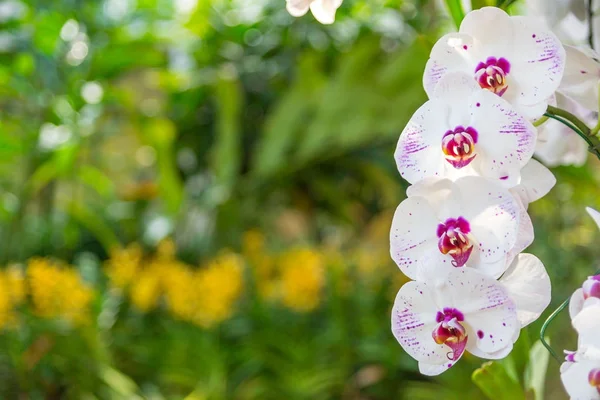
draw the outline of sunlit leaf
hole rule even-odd
[[[462,0],[446,0],[445,2],[447,6],[451,16],[457,28],[459,28],[461,23],[464,18],[465,14],[462,4]]]
[[[239,81],[235,76],[224,76],[218,82],[216,87],[218,112],[217,133],[213,149],[213,158],[212,162],[215,175],[219,184],[223,184],[228,191],[232,188],[239,173],[242,155],[241,119],[242,101],[242,93]]]
[[[475,370],[472,376],[472,380],[490,400],[510,400],[525,399],[525,394],[518,382],[511,378],[504,367],[500,364],[496,362],[486,362],[479,369]]]
[[[525,371],[525,387],[527,391],[532,391],[534,395],[534,400],[544,400],[544,393],[546,376],[546,372],[548,368],[548,363],[550,358],[550,354],[540,341],[536,341],[531,348],[529,356],[530,360]]]

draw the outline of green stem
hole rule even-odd
[[[550,117],[549,118],[546,114],[532,124],[536,127],[539,127],[545,123]]]
[[[600,133],[600,119],[594,128],[592,128],[591,133],[592,136],[596,136],[597,138],[599,131]]]
[[[557,362],[562,363],[563,361],[555,352],[550,345],[546,342],[545,337],[545,333],[548,327],[553,320],[553,319],[557,317],[560,312],[569,304],[570,296],[548,317],[542,326],[540,333],[540,341],[548,351],[557,361]]]
[[[590,128],[582,121],[578,117],[567,111],[553,106],[548,106],[547,110],[544,116],[554,119],[562,123],[577,133],[581,138],[585,140],[589,147],[589,151],[595,155],[600,160],[600,139],[598,139]]]
[[[542,326],[540,333],[540,341],[552,356],[561,364],[564,360],[559,357],[558,356],[551,347],[545,340],[545,333],[551,322],[566,308],[570,300],[570,296],[548,317]],[[597,270],[594,275],[600,274],[600,270]]]

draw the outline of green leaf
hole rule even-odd
[[[119,240],[105,221],[95,212],[87,208],[82,204],[77,204],[76,202],[72,202],[67,210],[70,216],[91,232],[102,245],[107,252],[119,245]]]
[[[479,369],[475,370],[472,376],[472,380],[490,400],[512,400],[525,399],[525,394],[519,383],[510,377],[504,366],[497,362],[486,362]]]
[[[549,360],[550,358],[550,353],[545,348],[539,340],[531,348],[529,356],[530,362],[529,362],[525,371],[525,387],[528,392],[532,390],[535,400],[544,400],[544,392],[545,378]]]
[[[100,366],[100,372],[99,370],[100,377],[108,387],[118,395],[122,396],[124,398],[135,400],[142,400],[142,398],[137,394],[138,388],[134,381],[129,377],[121,372],[109,366]]]
[[[87,185],[94,189],[98,194],[104,197],[109,197],[115,192],[115,188],[113,183],[111,179],[101,170],[95,167],[88,165],[83,165],[78,169],[77,174],[79,179]]]
[[[242,156],[241,139],[241,124],[242,98],[243,94],[241,86],[237,78],[228,75],[219,80],[216,86],[218,111],[217,132],[216,141],[214,146],[212,163],[214,172],[218,182],[223,185],[228,189],[232,188],[239,174]]]
[[[507,10],[510,6],[516,2],[516,0],[497,0],[496,3],[496,7],[500,8],[504,10]]]
[[[472,9],[474,10],[479,9],[483,7],[490,6],[495,6],[497,2],[496,0],[473,0],[471,1],[472,5]]]
[[[529,362],[529,360],[531,345],[528,332],[526,329],[522,329],[519,338],[513,346],[513,349],[507,357],[499,361],[504,367],[513,380],[519,382],[522,386],[524,383],[524,378],[525,370]]]
[[[183,198],[183,184],[177,167],[173,149],[175,139],[177,135],[174,123],[167,119],[157,118],[150,121],[145,127],[144,133],[150,144],[155,149],[157,156],[157,164],[159,177],[158,182],[161,198],[164,200],[167,211],[172,215],[178,214]]]
[[[459,28],[461,23],[465,16],[465,13],[462,4],[461,0],[446,0],[446,4],[448,8],[450,14],[457,28]]]
[[[266,121],[264,130],[254,152],[253,167],[252,173],[257,177],[262,178],[275,174],[283,165],[290,167],[289,153],[294,147],[302,129],[305,129],[308,117],[319,100],[325,80],[322,72],[322,56],[314,53],[308,53],[301,56],[297,68],[297,78],[285,95],[279,102]]]
[[[52,55],[56,48],[60,35],[60,31],[66,18],[58,12],[40,11],[36,17],[34,34],[33,35],[33,42],[37,50],[47,55]]]

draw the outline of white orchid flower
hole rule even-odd
[[[454,179],[464,176],[480,176],[497,180],[509,188],[519,183],[520,171],[533,155],[537,133],[535,128],[503,99],[487,90],[480,89],[474,79],[461,72],[446,74],[439,82],[430,100],[417,110],[408,123],[401,135],[396,148],[395,157],[399,172],[409,183],[415,183],[427,177],[434,177]]]
[[[398,207],[394,216],[390,233],[390,251],[392,257],[404,274],[413,279],[419,279],[420,270],[432,266],[439,270],[437,276],[442,280],[446,271],[466,266],[477,269],[490,276],[496,278],[506,270],[511,252],[515,246],[519,246],[518,252],[524,248],[519,236],[519,231],[530,232],[531,238],[524,238],[525,243],[533,239],[533,229],[520,226],[521,222],[531,225],[529,218],[522,218],[523,207],[513,197],[508,190],[490,180],[478,177],[464,177],[453,182],[446,179],[428,179],[412,186],[407,191],[408,197]]]
[[[466,73],[483,88],[501,97],[513,105],[517,111],[532,120],[541,116],[547,108],[548,100],[559,86],[565,66],[565,50],[556,36],[538,19],[519,16],[510,16],[504,11],[494,7],[485,7],[468,13],[462,22],[458,33],[444,35],[433,47],[425,71],[423,79],[425,90],[431,99],[441,78],[449,72],[460,71]]]

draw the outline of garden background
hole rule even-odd
[[[408,186],[398,175],[393,157],[396,141],[410,115],[425,99],[420,77],[433,42],[453,24],[439,4],[426,0],[345,0],[333,26],[322,26],[309,15],[296,20],[287,13],[284,0],[85,0],[28,1],[8,0],[0,3],[0,272],[0,399],[353,399],[485,399],[470,377],[483,361],[467,354],[455,368],[434,380],[419,375],[416,362],[403,352],[390,332],[390,312],[396,292],[406,279],[389,257],[388,233],[393,212]],[[514,352],[500,363],[522,386],[531,380],[530,352],[544,318],[598,267],[600,235],[583,206],[598,207],[599,161],[590,158],[585,166],[552,168],[559,182],[549,195],[529,206],[537,236],[529,251],[541,258],[553,281],[553,303],[540,320],[523,332]],[[575,348],[576,339],[564,314],[548,330],[554,349]],[[550,359],[546,384],[547,399],[565,399],[558,377],[558,364]]]

